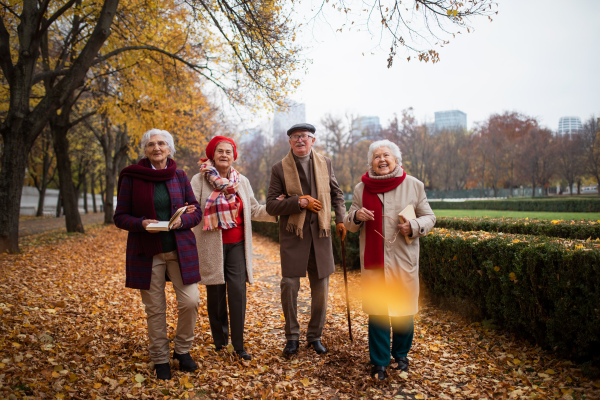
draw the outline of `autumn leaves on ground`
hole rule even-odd
[[[579,368],[523,341],[460,319],[423,303],[416,319],[414,346],[410,354],[411,368],[407,374],[393,371],[383,385],[368,377],[369,365],[366,319],[360,308],[359,274],[350,273],[350,292],[356,295],[351,302],[354,342],[348,340],[343,276],[339,269],[331,279],[328,317],[323,340],[331,353],[322,357],[303,346],[297,357],[286,360],[281,352],[284,345],[283,318],[279,301],[279,257],[278,244],[262,237],[256,237],[254,250],[256,283],[248,288],[246,335],[247,351],[254,356],[251,362],[241,362],[231,354],[231,349],[214,352],[205,305],[205,291],[201,290],[201,301],[195,343],[191,353],[201,367],[196,373],[183,373],[174,368],[174,378],[168,383],[156,380],[147,354],[145,315],[138,291],[124,288],[124,265],[126,234],[113,226],[90,229],[86,235],[59,236],[48,234],[28,238],[20,255],[0,254],[0,398],[104,399],[147,398],[233,399],[252,398],[340,399],[363,398],[397,399],[564,398],[584,399],[600,398],[600,382],[589,379]],[[300,320],[305,330],[310,307],[308,282],[304,279],[299,301]],[[174,293],[168,288],[169,337],[174,335],[176,312]]]

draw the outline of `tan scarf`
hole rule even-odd
[[[319,237],[329,237],[331,234],[331,205],[330,182],[326,159],[321,155],[311,150],[312,155],[314,175],[316,180],[317,194],[317,198],[322,204],[322,208],[318,213]],[[291,148],[289,152],[282,161],[284,176],[288,196],[302,196],[303,194],[298,172]],[[303,228],[307,210],[303,208],[301,213],[290,215],[286,228],[287,231],[295,233],[298,237],[303,238]]]

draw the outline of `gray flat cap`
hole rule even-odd
[[[301,123],[293,125],[291,128],[290,127],[287,131],[287,135],[290,136],[293,132],[298,131],[306,131],[310,132],[314,134],[316,131],[315,127],[313,125],[306,123]]]

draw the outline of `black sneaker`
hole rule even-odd
[[[173,357],[174,359],[179,361],[179,369],[183,371],[192,372],[197,370],[198,368],[197,364],[195,362],[190,355],[189,352],[184,354],[178,354],[174,352]]]
[[[169,363],[163,363],[159,364],[155,364],[154,367],[156,374],[157,379],[162,380],[170,380],[171,378],[171,372]]]

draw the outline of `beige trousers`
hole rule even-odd
[[[192,346],[199,302],[199,292],[197,283],[187,285],[183,284],[179,266],[177,251],[157,254],[153,258],[150,290],[140,290],[147,317],[150,359],[156,364],[169,363],[169,340],[167,336],[166,309],[167,308],[165,290],[166,283],[165,272],[169,277],[175,290],[178,309],[177,329],[174,341],[174,351],[179,354],[188,353]]]

